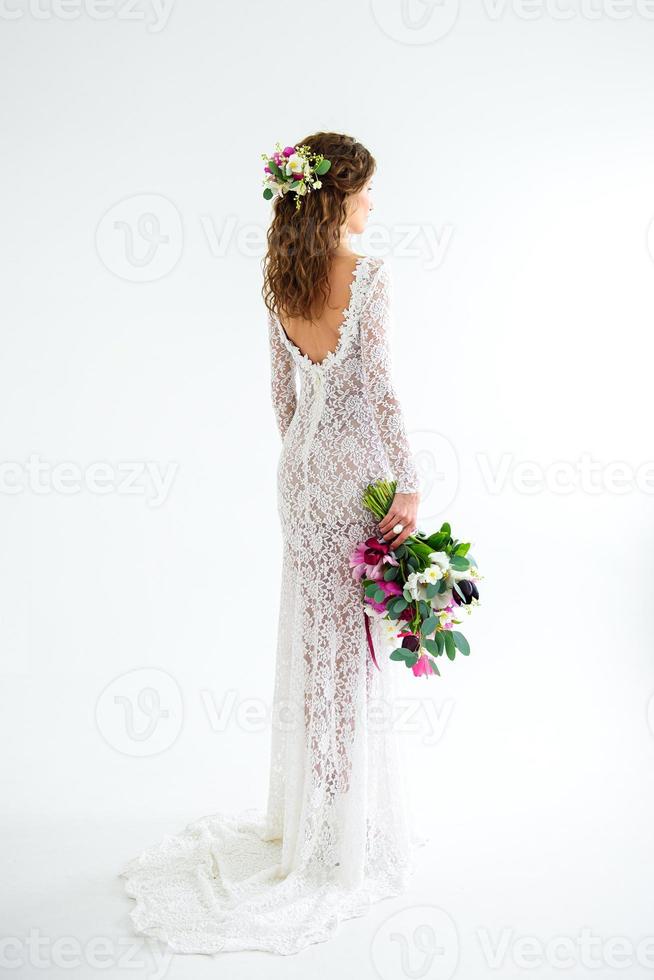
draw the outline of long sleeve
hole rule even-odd
[[[382,259],[363,307],[360,320],[362,360],[366,388],[375,416],[378,430],[394,478],[397,482],[396,491],[406,493],[417,492],[420,487],[419,477],[411,456],[411,451],[400,404],[395,391],[391,367],[390,334],[393,322],[391,308],[392,283],[387,264]]]
[[[272,402],[279,431],[283,440],[296,409],[297,399],[295,376],[295,367],[292,355],[284,344],[279,332],[279,328],[272,314],[268,310],[268,326],[270,349],[270,365],[271,375],[270,379]]]

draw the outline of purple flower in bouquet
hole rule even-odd
[[[390,544],[371,536],[364,542],[360,542],[356,547],[350,558],[350,563],[354,577],[358,582],[365,578],[373,580],[383,579],[384,565],[390,565],[397,566],[398,562],[391,552]]]
[[[398,596],[402,595],[402,587],[397,583],[393,581],[386,581],[380,578],[378,581],[378,588],[385,593],[385,599],[380,602],[375,601],[371,596],[366,596],[365,601],[376,611],[382,614],[387,613],[386,604],[390,596]]]

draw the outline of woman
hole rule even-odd
[[[389,271],[384,260],[354,254],[348,236],[363,232],[371,209],[371,180],[376,163],[367,149],[348,135],[318,133],[272,156],[267,181],[276,193],[265,264],[264,296],[268,312],[272,398],[282,442],[278,471],[278,502],[283,538],[283,562],[267,812],[234,816],[221,812],[194,822],[180,835],[142,853],[122,873],[137,904],[131,915],[137,930],[161,938],[176,952],[209,952],[257,949],[287,954],[329,937],[341,919],[363,914],[372,902],[403,891],[413,866],[412,845],[424,841],[411,834],[405,806],[403,776],[390,715],[395,665],[379,657],[380,670],[371,659],[360,586],[351,573],[350,556],[357,542],[377,535],[396,548],[416,529],[418,481],[388,363]],[[391,510],[378,526],[360,501],[366,484],[383,477],[399,481]],[[375,620],[371,637],[380,649],[384,640]]]

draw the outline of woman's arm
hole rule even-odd
[[[389,513],[379,526],[386,539],[396,548],[415,530],[420,486],[419,477],[411,456],[411,451],[402,412],[393,381],[390,348],[390,332],[392,324],[391,300],[392,286],[390,274],[386,264],[382,259],[363,308],[360,321],[362,357],[365,385],[374,412],[378,430],[394,477],[397,482],[396,495]],[[397,523],[402,523],[405,529],[398,535],[388,532]]]
[[[280,335],[278,326],[271,312],[268,310],[268,326],[270,350],[270,383],[272,402],[279,431],[283,440],[296,408],[297,400],[295,377],[295,367],[292,355],[284,344]]]

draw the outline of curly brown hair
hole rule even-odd
[[[303,196],[300,208],[296,210],[295,194],[288,193],[274,199],[272,220],[267,235],[267,252],[264,258],[264,281],[262,292],[266,306],[274,314],[311,320],[321,314],[329,297],[329,272],[334,251],[340,242],[341,229],[348,217],[348,196],[359,192],[374,172],[377,163],[370,152],[354,138],[344,134],[320,132],[298,141],[296,145],[308,145],[313,153],[321,154],[332,163],[329,171],[321,177],[322,187]]]

